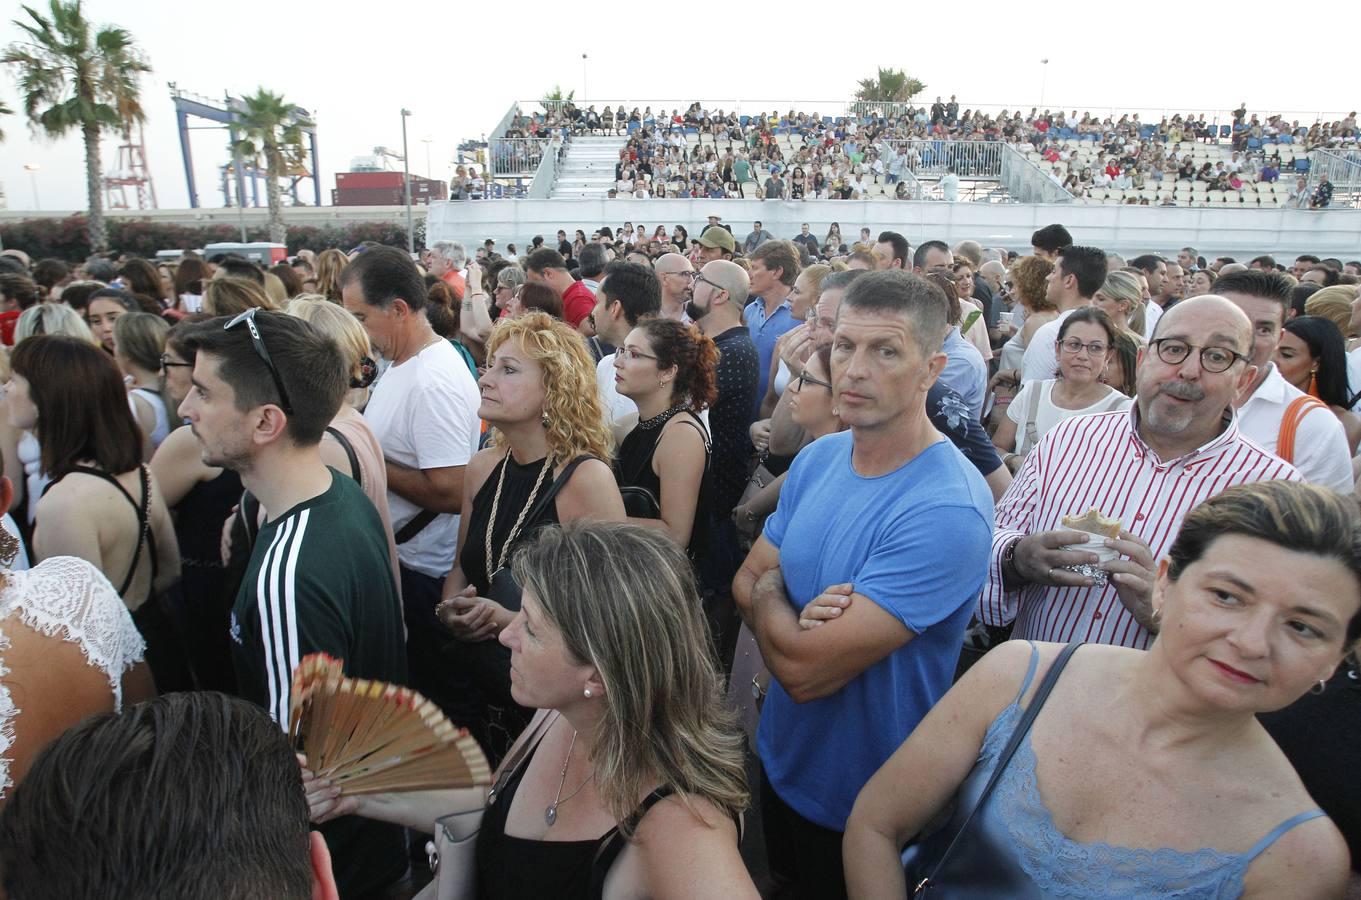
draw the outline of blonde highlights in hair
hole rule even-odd
[[[540,311],[533,311],[515,319],[504,319],[496,324],[487,342],[486,351],[488,360],[505,342],[517,341],[527,357],[536,361],[543,370],[544,403],[543,414],[546,419],[550,451],[556,460],[564,462],[586,454],[605,461],[611,460],[613,437],[605,425],[595,377],[595,368],[583,337],[564,323]],[[501,440],[499,434],[493,429],[488,446],[497,446]]]
[[[728,816],[741,812],[749,802],[743,762],[743,738],[722,696],[722,678],[713,660],[692,567],[683,550],[661,532],[630,524],[582,521],[544,528],[517,549],[510,564],[515,577],[536,599],[574,657],[596,668],[604,684],[603,713],[592,758],[600,799],[628,837],[634,824],[628,820],[645,790],[655,784],[670,786],[693,813],[695,797],[708,801]]]

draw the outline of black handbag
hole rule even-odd
[[[999,870],[995,852],[974,826],[975,821],[1056,683],[1061,672],[1082,642],[1072,642],[1063,649],[1048,670],[998,758],[996,766],[974,806],[937,859],[929,859],[929,847],[938,846],[938,834],[928,838],[904,870],[913,897],[950,897],[952,885],[976,885],[985,879],[998,896],[1012,896],[998,883],[1006,880],[1010,873]]]

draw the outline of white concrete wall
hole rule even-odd
[[[952,242],[969,238],[987,245],[1027,251],[1031,232],[1045,225],[1061,221],[1078,242],[1125,254],[1156,252],[1172,255],[1183,246],[1194,246],[1204,255],[1232,255],[1243,259],[1265,252],[1284,254],[1308,252],[1350,258],[1361,256],[1361,210],[1218,209],[1214,208],[1004,204],[874,200],[870,201],[648,200],[587,200],[559,199],[485,202],[435,202],[429,207],[428,240],[457,239],[472,247],[490,236],[503,248],[508,241],[523,249],[536,233],[552,243],[559,227],[571,235],[577,227],[588,233],[605,224],[615,229],[625,221],[646,225],[650,233],[659,225],[683,224],[695,237],[711,213],[719,214],[741,240],[757,218],[777,237],[792,238],[807,221],[813,234],[823,238],[831,221],[839,222],[843,237],[854,242],[862,225],[874,232],[897,229],[914,245],[933,238]]]

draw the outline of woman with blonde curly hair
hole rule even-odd
[[[446,581],[437,616],[464,645],[453,657],[452,676],[468,681],[469,709],[449,712],[476,735],[492,756],[500,756],[531,715],[510,697],[509,652],[495,642],[497,634],[516,616],[519,596],[505,569],[513,549],[539,527],[581,519],[623,520],[626,512],[610,466],[612,438],[603,421],[592,358],[580,333],[545,313],[536,311],[497,323],[487,344],[487,368],[479,382],[482,399],[478,414],[493,430],[488,447],[473,456],[465,469],[457,555]]]
[[[316,270],[316,286],[317,292],[323,295],[329,300],[336,303],[341,303],[341,275],[344,269],[349,263],[349,259],[344,252],[333,248],[322,252],[317,259]]]

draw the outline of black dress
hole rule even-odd
[[[465,688],[465,701],[458,710],[447,710],[456,723],[469,729],[493,761],[498,761],[531,719],[534,712],[516,704],[511,694],[509,650],[493,638],[475,644],[454,640],[447,647],[454,680]],[[520,465],[509,453],[497,464],[475,496],[468,514],[468,528],[458,561],[466,580],[482,598],[491,596],[486,549],[487,528],[491,525],[493,562],[490,567],[494,573],[519,514],[554,486],[554,472],[545,470],[547,458]],[[555,502],[548,503],[532,522],[527,517],[504,557],[508,562],[511,552],[538,528],[559,522]],[[495,523],[491,523],[492,506],[504,470],[504,477]],[[533,488],[543,475],[537,492]]]
[[[174,509],[175,530],[181,553],[182,575],[177,589],[171,592],[172,604],[182,628],[190,663],[200,689],[234,693],[236,688],[229,637],[230,613],[236,595],[221,561],[220,537],[223,523],[241,498],[242,486],[238,473],[224,468],[216,478],[196,483]]]

